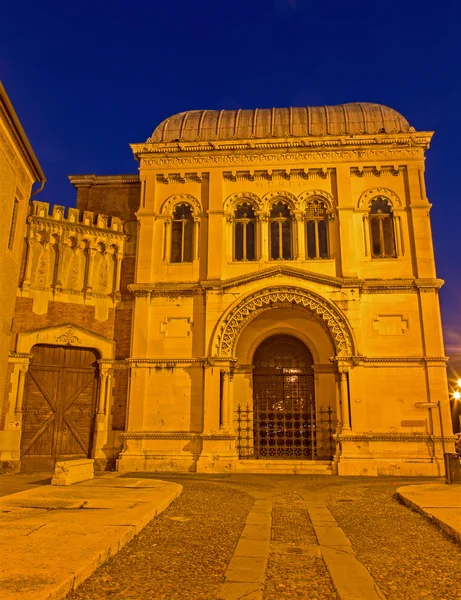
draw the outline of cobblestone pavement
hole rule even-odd
[[[150,477],[177,481],[184,486],[183,494],[173,505],[153,521],[120,553],[100,568],[79,589],[68,596],[68,600],[102,600],[107,598],[119,600],[215,600],[220,585],[254,498],[267,498],[273,501],[271,543],[263,600],[338,600],[319,550],[303,500],[315,499],[324,502],[351,541],[357,557],[369,571],[388,600],[461,600],[461,546],[455,544],[423,517],[398,503],[393,497],[397,486],[426,481],[367,478],[341,478],[330,476],[237,475],[232,476],[174,475],[149,474]]]
[[[351,541],[357,557],[367,568],[388,600],[461,600],[461,546],[451,541],[435,526],[424,517],[399,504],[392,498],[396,486],[378,482],[369,485],[335,491],[328,499],[327,506]]]
[[[125,600],[201,600],[214,598],[244,525],[246,517],[254,502],[250,496],[237,490],[189,481],[180,481],[184,488],[182,495],[162,514],[147,525],[145,529],[113,558],[103,565],[75,591],[67,596],[68,600],[98,600],[102,599]]]
[[[264,600],[297,600],[301,599],[318,600],[336,600],[337,596],[319,551],[316,537],[307,510],[301,497],[294,493],[285,493],[275,497],[272,514],[271,546],[266,574],[266,583],[264,593]]]

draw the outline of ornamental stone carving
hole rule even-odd
[[[217,337],[217,350],[219,356],[233,356],[236,343],[240,333],[246,324],[262,312],[274,308],[285,306],[289,304],[299,306],[308,310],[325,323],[333,341],[337,356],[353,356],[353,342],[351,333],[345,318],[338,309],[312,292],[296,288],[286,287],[274,287],[259,291],[245,298],[229,311],[224,318]]]
[[[62,344],[71,345],[80,344],[82,343],[80,339],[76,334],[76,329],[70,327],[60,335],[55,338],[57,343]]]

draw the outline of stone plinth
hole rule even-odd
[[[55,485],[64,486],[89,480],[94,478],[94,459],[80,459],[78,460],[72,460],[56,462],[54,474],[50,485]]]

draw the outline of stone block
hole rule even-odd
[[[94,478],[94,459],[80,459],[74,460],[60,461],[56,462],[54,474],[50,485],[58,485],[63,486],[85,481],[89,480]]]

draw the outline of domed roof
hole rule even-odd
[[[414,130],[402,115],[389,107],[372,103],[350,103],[333,106],[300,107],[264,109],[214,110],[194,110],[173,115],[162,122],[147,141],[155,143],[181,141],[208,141],[274,137],[279,138],[332,135],[344,135],[410,132]]]

